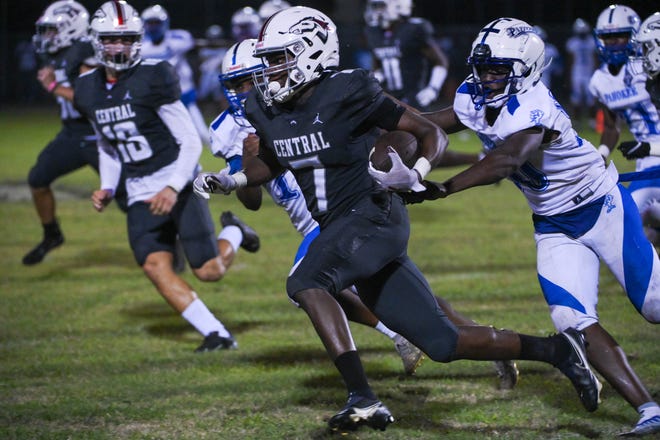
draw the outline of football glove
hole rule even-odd
[[[439,198],[443,198],[447,196],[445,187],[442,183],[426,180],[422,180],[422,185],[427,189],[417,192],[400,192],[398,193],[402,198],[405,204],[412,204],[421,203],[427,200],[435,200]]]
[[[650,152],[650,144],[646,142],[631,141],[627,141],[621,143],[617,148],[622,152],[623,156],[627,159],[635,159],[644,157],[649,156]]]
[[[396,191],[422,191],[426,188],[420,182],[419,174],[414,170],[407,167],[398,154],[392,147],[388,147],[388,154],[391,160],[392,166],[388,173],[375,169],[369,161],[368,172],[376,181],[379,186],[384,189]]]
[[[237,187],[237,181],[229,174],[229,170],[226,168],[217,173],[201,173],[193,180],[193,189],[196,194],[205,199],[209,199],[209,194],[218,193],[228,195]]]
[[[425,107],[432,103],[438,96],[438,91],[431,87],[432,86],[428,86],[418,92],[416,96],[416,99],[420,105],[420,106]]]

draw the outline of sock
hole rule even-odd
[[[53,220],[52,222],[47,224],[43,224],[44,236],[47,237],[52,237],[61,235],[61,231],[57,220]]]
[[[554,367],[560,364],[559,360],[565,359],[568,355],[570,347],[566,340],[562,336],[558,335],[547,337],[538,337],[519,334],[521,349],[519,359],[524,360],[533,360],[551,363]]]
[[[376,330],[382,333],[391,339],[394,339],[397,334],[397,333],[391,330],[380,321],[379,320],[377,324],[375,327]]]
[[[376,399],[376,397],[369,385],[359,357],[357,351],[348,351],[337,357],[334,362],[342,377],[346,385],[349,394],[358,394],[365,397]]]
[[[185,319],[201,334],[206,337],[212,332],[217,331],[220,337],[229,337],[230,335],[222,323],[215,317],[201,300],[202,299],[197,298],[183,311],[182,316]]]
[[[229,242],[234,250],[234,252],[237,252],[243,239],[243,235],[239,227],[232,225],[228,225],[222,229],[218,235],[217,239],[219,240],[223,239]]]

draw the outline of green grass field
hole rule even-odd
[[[200,355],[192,353],[202,338],[167,305],[134,262],[127,242],[124,217],[115,207],[100,215],[92,209],[89,196],[97,184],[97,176],[90,170],[79,171],[58,181],[58,214],[67,242],[36,267],[23,267],[20,257],[40,239],[41,231],[25,184],[26,176],[39,151],[58,130],[56,111],[3,110],[0,114],[0,229],[0,439],[319,439],[341,437],[328,433],[325,421],[345,403],[344,385],[303,312],[290,305],[285,292],[285,280],[299,239],[284,212],[268,201],[259,213],[245,211],[234,197],[216,196],[210,201],[214,216],[230,208],[261,233],[262,249],[256,254],[241,253],[223,281],[204,285],[186,271],[183,275],[238,339],[239,350]],[[414,377],[405,377],[392,342],[372,329],[354,325],[353,330],[372,386],[397,419],[385,433],[364,428],[343,439],[607,439],[634,426],[637,413],[606,383],[601,406],[595,413],[585,413],[568,381],[549,365],[520,361],[521,378],[513,391],[499,391],[491,362],[423,363]],[[509,182],[473,189],[445,200],[410,207],[412,230],[409,253],[427,276],[435,292],[476,321],[541,336],[554,332],[536,277],[531,215],[522,196]],[[657,330],[636,313],[613,278],[603,270],[601,280],[600,311],[603,325],[618,339],[656,400],[660,400],[660,347]],[[468,151],[476,149],[475,138],[451,136],[451,146]],[[205,169],[224,167],[205,152],[203,162]],[[621,172],[631,170],[631,164],[614,155]],[[437,170],[432,176],[439,179],[457,170]],[[597,143],[593,132],[585,136]]]

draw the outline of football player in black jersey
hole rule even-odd
[[[54,194],[50,186],[54,180],[86,165],[91,165],[98,173],[98,153],[96,147],[94,132],[89,123],[72,105],[73,93],[72,83],[80,73],[90,69],[95,64],[93,48],[87,38],[89,15],[86,9],[75,0],[58,0],[47,7],[36,23],[36,32],[33,38],[33,44],[44,65],[38,71],[37,78],[45,90],[56,97],[61,110],[62,130],[40,153],[35,164],[29,172],[28,179],[34,205],[42,225],[44,233],[42,241],[22,258],[23,265],[33,265],[41,262],[48,252],[62,244],[65,241],[56,217],[56,203]],[[119,206],[125,210],[125,192],[122,184],[118,189],[117,197]]]
[[[424,109],[436,100],[447,76],[449,63],[448,58],[433,39],[433,25],[423,18],[411,17],[412,7],[412,0],[367,0],[364,17],[367,25],[365,32],[367,44],[372,53],[373,73],[388,93],[400,100],[417,108]]]
[[[409,228],[408,215],[400,195],[385,188],[403,191],[418,190],[433,161],[445,151],[447,135],[421,116],[397,104],[384,94],[377,82],[363,69],[339,71],[339,43],[334,23],[322,12],[306,7],[292,7],[276,13],[263,25],[254,55],[261,57],[266,67],[253,75],[258,93],[249,93],[246,103],[246,116],[260,137],[260,155],[244,159],[244,171],[229,174],[228,170],[197,176],[196,185],[206,192],[227,194],[240,187],[258,185],[271,179],[287,168],[293,173],[304,195],[309,210],[322,230],[310,245],[306,255],[291,272],[287,281],[287,294],[307,313],[332,360],[343,378],[349,395],[346,405],[328,421],[332,430],[352,430],[363,424],[383,430],[394,420],[389,411],[378,399],[369,385],[349,329],[345,315],[334,296],[342,289],[355,284],[362,300],[386,326],[402,335],[436,361],[516,359],[536,360],[552,364],[570,378],[586,409],[594,411],[598,404],[598,382],[587,364],[583,339],[574,330],[543,338],[480,326],[455,326],[437,304],[427,281],[407,255]],[[410,170],[394,152],[389,153],[394,164],[389,172],[370,175],[369,153],[380,129],[409,131],[417,137],[422,148],[422,156]]]
[[[136,10],[124,1],[107,1],[93,16],[90,27],[96,59],[104,66],[81,75],[75,86],[74,104],[91,122],[98,136],[101,185],[92,195],[93,206],[100,212],[111,201],[121,167],[125,170],[128,199],[127,221],[129,241],[137,262],[165,300],[206,338],[196,352],[233,348],[237,345],[229,331],[208,309],[189,285],[172,270],[172,262],[176,236],[180,237],[187,259],[196,277],[203,281],[215,281],[222,278],[234,258],[239,245],[253,252],[259,248],[259,239],[252,230],[235,217],[230,218],[216,240],[213,222],[207,203],[193,196],[191,181],[198,166],[202,145],[189,114],[180,99],[179,80],[168,61],[140,59],[140,44],[143,33],[143,24]]]

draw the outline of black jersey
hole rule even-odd
[[[86,40],[75,40],[71,45],[51,55],[47,55],[45,59],[45,65],[54,68],[55,80],[60,84],[67,87],[72,87],[76,79],[79,75],[81,66],[90,58],[94,58],[94,52],[91,43]],[[79,130],[84,130],[88,135],[94,132],[86,119],[76,110],[71,102],[62,97],[56,97],[61,109],[61,118],[64,125]]]
[[[321,226],[351,207],[355,201],[374,189],[374,182],[367,170],[368,156],[377,134],[375,125],[365,122],[385,98],[381,88],[376,81],[363,69],[335,72],[326,72],[305,102],[300,104],[292,111],[281,105],[266,106],[256,93],[250,93],[246,103],[246,116],[256,130],[262,141],[260,156],[272,169],[286,168],[292,171],[303,192],[309,210]]]
[[[660,75],[659,75],[652,79],[648,79],[646,85],[647,90],[649,93],[652,101],[656,108],[660,111]]]
[[[151,60],[142,60],[139,64],[121,73],[116,83],[108,89],[104,68],[99,68],[80,76],[75,86],[74,100],[76,107],[95,125],[97,129],[119,152],[123,162],[127,178],[146,176],[175,161],[179,154],[180,148],[167,126],[156,112],[160,106],[178,101],[180,97],[179,80],[173,68],[167,61]]]
[[[433,30],[432,25],[425,19],[414,17],[396,23],[393,30],[384,30],[377,26],[367,27],[365,31],[368,45],[374,56],[379,60],[385,80],[383,87],[389,93],[399,99],[403,99],[407,97],[412,97],[428,83],[428,63],[421,50],[429,45],[428,41],[432,38]]]

